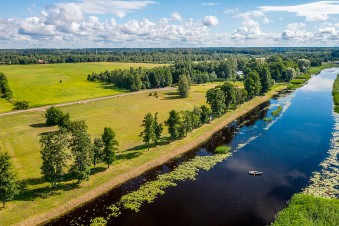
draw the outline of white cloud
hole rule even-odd
[[[266,34],[262,32],[260,26],[260,22],[265,23],[265,24],[271,22],[265,15],[262,11],[254,10],[256,11],[250,11],[238,14],[237,17],[242,19],[243,21],[240,27],[234,31],[233,35],[233,39],[240,40],[238,39],[250,40],[263,38]]]
[[[327,20],[329,17],[329,15],[339,15],[339,1],[318,1],[316,2],[303,4],[299,5],[287,6],[263,6],[259,7],[262,11],[269,12],[276,12],[280,11],[294,13],[298,16],[306,17],[306,21]]]
[[[205,16],[203,20],[202,21],[203,25],[208,26],[217,26],[219,22],[218,23],[218,19],[214,16],[208,15],[210,16]]]
[[[222,3],[209,2],[207,3],[201,3],[202,6],[214,6],[219,5]]]
[[[157,4],[157,2],[153,1],[136,1],[114,0],[80,0],[79,2],[71,3],[59,3],[55,4],[60,7],[64,6],[72,8],[73,8],[75,4],[76,6],[81,7],[84,12],[88,14],[112,14],[120,18],[122,18],[126,16],[126,14],[135,10],[139,10],[144,8],[150,5]],[[74,5],[69,5],[72,4]]]
[[[174,20],[181,21],[183,19],[180,13],[176,11],[171,14],[171,19]]]
[[[240,13],[239,12],[239,8],[234,8],[230,9],[226,8],[224,11],[224,12],[226,15],[231,14],[232,15]]]

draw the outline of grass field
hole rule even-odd
[[[117,69],[127,69],[131,67],[144,67],[148,68],[162,65],[156,64],[128,63],[117,63],[102,62],[98,63],[54,64],[17,65],[0,65],[0,71],[6,75],[15,100],[28,100],[30,107],[34,107],[52,104],[61,103],[117,94],[126,91],[111,85],[107,85],[100,83],[89,82],[86,80],[89,73]],[[0,101],[0,112],[5,112],[12,109],[4,101]],[[59,82],[61,77],[62,83]]]
[[[151,96],[145,93],[100,101],[86,104],[68,106],[60,109],[71,114],[71,120],[85,120],[89,128],[89,132],[93,139],[101,134],[105,126],[111,126],[116,132],[118,141],[120,142],[120,153],[118,160],[115,164],[123,163],[117,172],[122,171],[130,164],[126,159],[132,159],[142,154],[142,158],[137,158],[136,164],[147,162],[150,158],[154,158],[154,153],[143,154],[145,147],[142,142],[142,139],[138,136],[141,130],[141,122],[145,114],[150,111],[153,113],[158,112],[160,121],[165,120],[168,116],[168,112],[173,109],[180,110],[191,109],[205,103],[205,94],[207,90],[222,83],[210,83],[199,86],[195,86],[189,98],[178,98],[176,91],[166,91],[158,92],[158,98]],[[42,181],[40,171],[41,160],[39,151],[41,149],[39,144],[40,134],[57,129],[56,127],[45,127],[44,111],[39,111],[15,115],[0,117],[0,128],[7,128],[0,130],[0,150],[9,152],[18,173],[19,178],[26,186],[26,191],[17,197],[15,201],[10,203],[6,209],[0,210],[0,225],[13,223],[26,217],[34,215],[34,212],[40,212],[46,205],[50,208],[60,204],[60,197],[67,199],[71,198],[66,191],[60,196],[52,196],[44,200],[45,195],[53,193],[58,194],[61,190],[53,191],[49,188],[49,184]],[[98,183],[102,183],[105,177],[101,178],[97,178],[93,175],[90,181],[83,183],[95,186]],[[69,181],[58,189],[73,189],[73,181]],[[74,194],[81,193],[94,187],[89,186],[84,190],[77,189]],[[14,213],[18,211],[23,212],[19,216]],[[99,165],[99,169],[104,167],[104,165]],[[164,134],[166,137],[167,129]]]
[[[138,136],[141,130],[141,122],[145,114],[151,110],[152,113],[159,112],[160,122],[168,118],[168,112],[173,109],[179,110],[190,109],[205,103],[205,94],[207,90],[222,83],[210,83],[193,87],[190,98],[180,99],[174,91],[166,91],[158,92],[159,97],[150,96],[146,93],[133,95],[85,104],[62,107],[63,111],[70,113],[72,120],[86,120],[92,139],[99,136],[105,126],[111,126],[116,132],[117,138],[121,145],[117,160],[109,170],[105,170],[105,165],[101,164],[94,170],[89,181],[83,182],[79,188],[74,184],[75,180],[70,179],[52,190],[48,184],[41,179],[40,170],[41,161],[39,140],[41,134],[58,128],[45,126],[44,112],[32,112],[15,115],[0,117],[0,128],[6,128],[6,130],[0,130],[0,150],[9,152],[25,190],[19,195],[4,209],[0,209],[0,225],[7,225],[19,222],[35,215],[50,211],[58,207],[68,200],[78,197],[106,183],[116,177],[148,162],[157,159],[164,154],[175,150],[189,142],[195,142],[198,137],[205,134],[225,119],[216,120],[215,125],[209,124],[193,132],[187,138],[167,144],[169,139],[162,140],[160,146],[147,152],[147,147],[142,143],[142,139]],[[255,99],[247,106],[256,105]],[[164,136],[168,136],[166,127]],[[240,110],[237,114],[243,114]]]

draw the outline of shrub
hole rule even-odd
[[[29,106],[28,101],[16,101],[14,105],[14,110],[25,110],[29,108]]]

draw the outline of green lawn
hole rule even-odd
[[[94,72],[99,72],[107,70],[119,69],[126,69],[132,67],[146,67],[148,68],[162,65],[156,64],[128,63],[116,63],[100,62],[100,63],[48,64],[22,65],[0,65],[0,71],[6,75],[15,100],[27,100],[32,108],[33,107],[79,100],[90,98],[112,95],[121,93],[126,91],[111,85],[107,85],[100,83],[89,82],[86,80],[89,73]],[[9,110],[7,104],[2,101],[0,103],[0,112],[4,112]],[[62,83],[59,82],[61,77]]]

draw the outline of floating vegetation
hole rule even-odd
[[[231,149],[231,147],[229,146],[220,146],[216,148],[214,152],[218,154],[224,154],[228,153]]]
[[[176,186],[178,181],[195,180],[198,173],[202,170],[208,171],[218,163],[231,156],[233,153],[229,153],[225,154],[220,154],[209,156],[198,156],[191,160],[183,163],[176,168],[172,172],[164,174],[158,176],[156,180],[147,182],[143,185],[137,190],[129,193],[121,197],[120,201],[108,207],[109,214],[107,219],[100,217],[95,218],[91,220],[91,225],[101,225],[101,222],[107,222],[111,218],[118,217],[123,209],[128,209],[137,212],[139,211],[142,204],[146,202],[151,203],[160,195],[164,194],[166,188]],[[227,149],[227,151],[230,151],[230,147],[224,146],[221,148]]]
[[[265,117],[263,120],[266,122],[272,122],[272,117]]]
[[[339,114],[334,113],[335,127],[334,126],[335,131],[332,134],[331,145],[331,149],[328,151],[329,155],[320,165],[323,169],[319,172],[313,172],[313,175],[310,180],[310,185],[304,189],[304,193],[326,198],[339,198],[339,163],[338,159],[339,155]]]
[[[283,109],[281,105],[279,106],[278,107],[275,111],[271,112],[271,115],[275,117],[279,116],[279,115]]]
[[[238,144],[238,145],[234,152],[235,152],[240,149],[244,147],[251,142],[261,135],[262,134],[259,134],[255,136],[249,138],[246,142]]]

